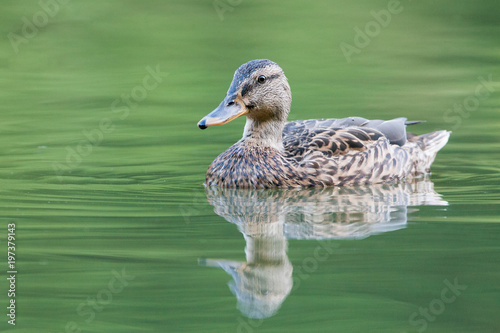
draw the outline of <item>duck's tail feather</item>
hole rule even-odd
[[[405,121],[405,125],[412,125],[419,124],[427,121],[423,120],[416,120],[414,121]]]
[[[422,149],[429,154],[436,154],[439,150],[445,146],[449,139],[451,131],[441,130],[439,131],[433,132],[425,134],[419,136],[420,140],[423,144]]]
[[[414,162],[414,174],[417,175],[428,173],[430,172],[430,168],[436,156],[437,152],[445,146],[450,136],[451,131],[441,130],[439,131],[433,132],[417,136],[409,137],[408,140],[416,143],[420,148],[415,161]]]

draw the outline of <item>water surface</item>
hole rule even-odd
[[[373,13],[388,9],[386,1],[337,2],[261,1],[222,2],[231,8],[221,13],[211,1],[70,2],[53,7],[45,25],[38,2],[18,1],[4,3],[1,14],[0,83],[1,108],[0,189],[3,250],[6,254],[7,224],[16,223],[16,327],[8,324],[6,315],[0,325],[1,331],[24,332],[287,332],[499,332],[500,229],[499,114],[500,92],[498,2],[449,1],[401,1],[401,10],[348,60],[340,47],[342,42],[355,46],[356,30],[375,20]],[[243,119],[201,132],[195,123],[219,104],[238,65],[255,58],[268,58],[281,64],[289,80],[294,98],[290,119],[359,116],[376,119],[403,117],[428,121],[411,129],[420,134],[442,128],[453,131],[449,144],[438,154],[429,180],[368,188],[230,193],[207,192],[201,183],[209,163],[242,135]],[[8,305],[8,283],[2,283],[2,304]],[[25,27],[25,19],[40,25],[34,32]],[[26,40],[13,47],[11,33]]]

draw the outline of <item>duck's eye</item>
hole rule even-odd
[[[264,83],[266,81],[266,77],[264,75],[260,75],[257,80],[259,83]]]

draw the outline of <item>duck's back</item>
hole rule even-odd
[[[438,150],[442,148],[447,142],[450,132],[440,131],[418,136],[406,132],[406,125],[419,122],[407,122],[405,118],[397,118],[389,121],[377,120],[369,120],[358,117],[352,117],[341,119],[319,119],[287,122],[284,129],[283,138],[286,158],[296,162],[298,169],[304,170],[317,185],[347,185],[385,182],[419,175],[428,172]]]
[[[405,117],[388,121],[376,120],[369,121],[363,118],[352,117],[343,119],[320,119],[286,122],[283,133],[284,152],[268,147],[248,146],[243,139],[239,141],[217,157],[208,168],[205,183],[210,186],[249,188],[327,186],[374,184],[394,181],[427,173],[437,153],[447,142],[450,132],[446,131],[438,131],[418,136],[406,132],[406,125],[416,122],[406,122]]]

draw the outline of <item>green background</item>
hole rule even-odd
[[[1,252],[7,254],[7,224],[16,223],[17,310],[16,327],[9,325],[4,314],[0,330],[20,332],[64,332],[68,323],[74,322],[82,332],[417,332],[407,318],[440,295],[444,280],[463,282],[468,288],[427,327],[427,332],[500,332],[500,264],[499,116],[500,4],[496,1],[402,1],[386,26],[377,25],[373,15],[389,8],[387,1],[118,1],[8,1],[3,1],[0,16],[0,172]],[[339,251],[325,261],[286,298],[277,314],[261,321],[244,318],[226,284],[232,278],[222,270],[200,267],[197,259],[204,257],[244,261],[245,240],[235,225],[216,215],[205,197],[203,178],[210,161],[241,137],[244,120],[239,118],[227,125],[200,131],[195,124],[221,102],[238,65],[256,58],[269,58],[283,67],[292,89],[293,101],[290,119],[357,117],[380,119],[400,117],[428,121],[413,129],[420,134],[439,129],[454,130],[448,145],[440,152],[433,167],[432,183],[449,207],[423,206],[410,212],[407,228],[358,240],[338,240]],[[77,312],[78,306],[97,296],[122,269],[135,278],[90,317]],[[288,257],[296,269],[318,246],[315,240],[289,240]],[[379,26],[348,60],[340,48],[343,42],[356,47],[357,29]],[[482,78],[491,80],[489,94],[472,105]],[[155,89],[143,89],[150,68],[161,71]],[[6,280],[0,284],[1,305],[8,306]],[[132,94],[138,98],[125,101]]]

